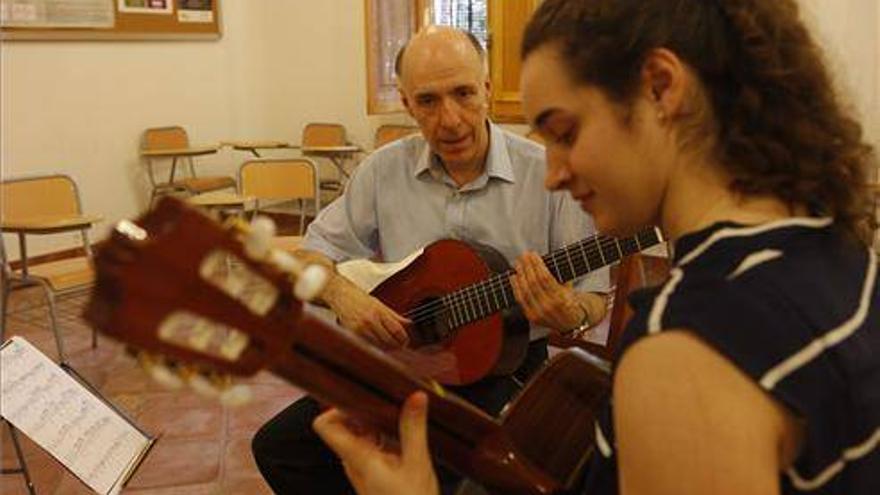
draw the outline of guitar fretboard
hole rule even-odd
[[[620,238],[598,235],[576,242],[545,255],[542,259],[550,272],[560,283],[567,282],[619,261],[625,256],[636,253],[660,243],[662,239],[657,229],[651,227],[629,237]],[[453,329],[481,319],[516,304],[509,278],[514,272],[511,270],[495,275],[482,282],[468,286],[446,295],[441,300],[446,316],[447,328]]]

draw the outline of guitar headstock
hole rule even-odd
[[[244,399],[245,391],[231,386],[231,376],[249,376],[264,368],[271,368],[283,351],[292,345],[293,329],[302,311],[302,300],[310,300],[322,290],[327,277],[323,268],[316,265],[306,267],[290,254],[269,248],[274,226],[269,219],[258,219],[250,226],[238,219],[231,219],[222,225],[177,199],[165,197],[156,208],[134,221],[120,221],[95,256],[96,284],[84,317],[98,330],[130,346],[153,377],[169,386],[178,386],[186,382],[198,391],[234,402]]]

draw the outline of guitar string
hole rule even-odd
[[[628,254],[639,250],[640,244],[656,244],[658,240],[651,229],[626,238],[619,239],[607,236],[594,236],[556,251],[543,259],[549,269],[550,261],[557,265],[557,271],[562,275],[561,271],[558,267],[559,262],[563,260],[576,261],[578,268],[573,267],[574,263],[568,265],[576,270],[572,275],[584,269],[593,270],[591,260],[596,262],[596,269],[609,265],[604,254],[611,250],[612,263],[619,260],[625,250]],[[432,318],[446,307],[457,313],[461,309],[465,314],[463,320],[476,321],[469,318],[467,304],[477,312],[482,313],[483,304],[473,300],[489,299],[489,295],[496,295],[499,288],[505,295],[509,286],[508,277],[513,274],[513,269],[501,274],[496,274],[489,279],[458,290],[448,295],[448,302],[444,304],[442,298],[416,308],[405,315],[418,322],[423,322]],[[581,250],[580,256],[571,259],[571,251]],[[591,247],[589,253],[584,247],[589,244],[600,246],[595,249]],[[624,245],[628,242],[636,244],[628,248]],[[640,243],[638,237],[647,237]]]
[[[490,296],[497,302],[499,289],[503,298],[507,299],[509,283],[507,279],[514,271],[508,271],[503,274],[497,274],[490,279],[473,285],[450,294],[445,305],[442,299],[419,307],[407,314],[415,318],[416,322],[421,323],[429,320],[445,310],[456,316],[455,327],[477,320],[476,316],[483,317],[500,309],[492,307]],[[587,267],[589,272],[593,270],[589,260],[596,261],[596,269],[609,264],[605,255],[610,248],[612,263],[618,261],[623,255],[639,251],[641,243],[646,248],[659,242],[653,230],[649,229],[630,237],[621,239],[595,236],[562,249],[543,258],[549,269],[550,262],[554,263],[558,272],[562,275],[557,264],[564,259],[569,260],[569,265],[574,271],[573,275]],[[588,253],[583,247],[591,242],[601,247]],[[577,256],[572,260],[570,254],[580,248],[582,256]],[[485,314],[482,300],[486,300],[486,306],[490,311]],[[474,318],[470,317],[470,309],[474,310]],[[579,268],[575,268],[572,261],[576,261]]]
[[[573,275],[586,268],[589,272],[594,270],[590,261],[596,261],[596,270],[609,264],[606,260],[606,254],[611,247],[612,263],[620,260],[625,250],[627,254],[638,251],[643,244],[647,247],[659,243],[652,227],[629,237],[620,239],[608,236],[599,235],[588,238],[556,251],[543,259],[548,268],[552,262],[561,276],[563,271],[559,267],[560,262],[567,261],[569,268],[574,269]],[[417,307],[404,315],[415,323],[423,323],[431,320],[444,311],[453,312],[458,316],[464,316],[456,327],[477,319],[468,317],[469,309],[473,309],[475,317],[479,312],[481,317],[493,312],[483,314],[483,304],[479,299],[486,299],[488,308],[493,309],[488,296],[493,295],[497,301],[497,293],[500,289],[505,299],[510,287],[508,277],[516,272],[509,270],[501,274],[496,274],[488,280],[458,290],[445,297]],[[587,250],[587,244],[596,244],[598,248]],[[580,250],[579,256],[571,257],[572,251]],[[633,243],[636,245],[627,247],[626,243]],[[466,306],[470,302],[470,308]]]
[[[557,267],[557,271],[562,275],[558,265],[561,260],[575,261],[579,268],[574,268],[574,263],[569,263],[569,267],[574,269],[576,273],[586,268],[591,272],[593,268],[590,260],[595,261],[599,268],[608,264],[605,255],[610,251],[609,258],[613,258],[612,263],[620,260],[624,250],[628,254],[639,250],[640,244],[655,245],[658,241],[652,230],[641,232],[634,236],[621,239],[604,236],[595,236],[557,251],[543,258],[548,267],[552,261]],[[507,278],[515,272],[509,271],[502,274],[497,274],[487,280],[454,292],[449,295],[445,304],[442,299],[420,306],[406,314],[419,322],[423,322],[439,313],[438,307],[452,310],[458,315],[461,309],[465,317],[456,319],[475,321],[469,317],[470,309],[482,316],[484,305],[480,299],[485,299],[488,307],[492,309],[490,295],[497,300],[498,290],[502,290],[502,295],[506,300],[509,284]],[[595,244],[601,247],[587,252],[584,248],[588,244]],[[570,253],[578,249],[582,250],[579,256],[575,256],[572,260]]]
[[[636,237],[620,239],[609,237],[594,237],[580,243],[569,246],[547,256],[543,260],[548,267],[553,263],[561,278],[567,278],[558,265],[567,266],[563,261],[567,259],[572,277],[585,269],[592,272],[594,263],[596,269],[609,264],[605,254],[611,251],[607,258],[612,258],[611,262],[617,262],[623,255],[624,250],[628,254],[639,250],[639,241]],[[500,276],[468,287],[459,291],[460,298],[454,293],[448,305],[452,311],[456,312],[469,302],[474,306],[472,301],[476,300],[479,307],[479,312],[483,314],[483,304],[481,299],[485,299],[491,310],[490,294],[497,300],[498,289],[502,291],[502,296],[506,299],[508,292],[508,277],[514,272],[508,271]],[[644,245],[656,243],[656,236],[652,236],[642,240]],[[647,237],[654,232],[640,232],[639,237]],[[599,248],[594,250],[590,244],[596,244]],[[571,257],[571,252],[575,252],[575,258]],[[590,245],[589,252],[584,248]],[[461,298],[461,302],[456,301]]]

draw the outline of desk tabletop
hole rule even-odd
[[[187,202],[196,206],[209,207],[234,207],[232,206],[242,207],[254,198],[247,196],[243,196],[236,193],[221,191],[212,191],[187,198]]]
[[[354,153],[362,151],[362,147],[355,145],[344,145],[342,146],[302,146],[302,152],[308,154],[339,154]]]
[[[3,219],[0,223],[0,228],[5,231],[9,232],[32,233],[36,234],[41,233],[49,233],[84,228],[88,227],[96,223],[100,222],[103,218],[97,215],[81,215],[77,216],[60,215],[31,218],[19,220],[13,219]]]
[[[220,146],[226,146],[241,150],[262,149],[289,148],[293,148],[298,147],[287,142],[274,140],[225,140],[220,142]]]
[[[172,148],[148,150],[141,150],[141,155],[147,157],[162,157],[185,156],[193,156],[211,154],[216,153],[220,147],[219,145],[208,145],[203,146],[184,148]]]

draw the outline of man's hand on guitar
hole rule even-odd
[[[522,307],[526,317],[530,322],[563,332],[576,328],[584,321],[586,309],[578,301],[578,296],[572,288],[560,283],[553,277],[540,257],[535,252],[527,252],[517,259],[514,267],[516,272],[510,279],[516,300]]]
[[[424,393],[418,392],[408,398],[401,411],[399,422],[400,449],[388,449],[379,434],[356,425],[340,411],[332,408],[317,418],[313,425],[315,431],[342,460],[347,475],[359,495],[432,495],[440,493],[428,448],[427,433],[427,397]]]
[[[343,277],[337,274],[333,276],[322,294],[323,299],[337,315],[342,326],[351,330],[383,348],[398,348],[406,345],[408,341],[408,335],[404,327],[411,322],[396,313],[376,298],[365,292]]]

